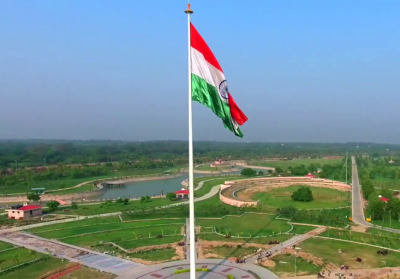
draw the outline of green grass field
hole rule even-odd
[[[58,239],[64,242],[82,247],[93,246],[97,245],[102,242],[114,242],[124,248],[129,249],[151,245],[157,245],[179,241],[183,238],[181,235],[181,227],[185,224],[185,219],[175,220],[142,221],[132,222],[120,222],[118,218],[97,218],[87,220],[53,225],[27,230],[29,232],[48,239]],[[165,237],[156,239],[157,235],[164,235]]]
[[[311,164],[317,164],[321,165],[330,164],[332,165],[337,164],[342,162],[342,160],[340,159],[299,159],[297,160],[277,161],[253,161],[252,160],[251,165],[255,166],[276,167],[281,167],[285,169],[289,167],[289,166],[294,167],[302,165],[308,166]]]
[[[68,205],[67,207],[63,207],[52,213],[57,213],[71,215],[80,215],[85,216],[116,212],[120,212],[126,210],[136,210],[144,208],[153,207],[163,206],[171,204],[181,202],[179,201],[172,201],[166,198],[153,198],[148,202],[142,202],[139,200],[132,200],[126,205],[119,203],[114,202],[112,203],[105,204],[105,201],[101,204],[93,204],[89,205],[79,204],[77,209],[71,209]]]
[[[330,229],[319,235],[322,236],[334,238],[353,241],[365,244],[369,244],[379,246],[385,247],[398,250],[400,247],[400,235],[394,237],[384,236],[376,234],[358,233],[360,232],[344,231]]]
[[[279,275],[284,273],[287,277],[289,274],[294,276],[296,271],[295,264],[297,267],[297,274],[303,274],[301,275],[311,274],[315,274],[320,271],[320,267],[299,257],[296,258],[291,255],[281,254],[271,258],[276,264],[274,267],[267,268],[270,270]]]
[[[260,192],[253,195],[252,200],[259,200],[263,204],[268,206],[275,207],[294,206],[299,209],[327,208],[333,208],[338,207],[349,206],[349,201],[347,200],[349,193],[327,188],[310,187],[312,191],[314,199],[313,201],[307,202],[294,201],[290,198],[293,192],[300,188],[300,186],[291,186],[284,188],[278,188],[264,193]]]
[[[370,268],[391,267],[398,266],[399,263],[400,253],[390,251],[387,256],[377,255],[377,248],[364,245],[345,242],[334,240],[328,240],[317,238],[311,238],[298,245],[302,250],[300,251],[310,253],[321,258],[326,259],[330,262],[338,266],[342,264],[348,265],[350,269],[357,268]],[[358,257],[362,259],[361,263],[354,260]],[[340,254],[337,249],[342,249]]]
[[[292,228],[286,221],[282,220],[274,220],[275,215],[255,214],[247,214],[241,217],[231,217],[231,216],[221,219],[197,219],[196,224],[202,227],[216,227],[217,231],[221,234],[225,235],[242,236],[252,237],[259,236],[267,236],[275,234],[283,233],[288,231]]]
[[[19,278],[30,279],[34,279],[46,273],[66,265],[66,263],[59,259],[54,258],[50,258],[45,260],[25,266],[19,268],[11,272],[1,275],[0,276],[1,279],[14,279]],[[4,269],[3,265],[2,268]]]

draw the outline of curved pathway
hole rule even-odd
[[[241,278],[256,279],[255,273],[260,279],[279,279],[279,277],[270,271],[264,268],[251,264],[240,264],[232,263],[227,260],[213,259],[196,260],[196,268],[209,268],[211,272],[196,272],[197,278],[206,279],[217,279],[222,278],[226,279],[228,274],[232,275],[236,278]],[[130,270],[121,275],[118,279],[128,279],[135,278],[139,279],[152,278],[185,278],[189,278],[189,273],[174,274],[175,270],[189,269],[189,261],[178,261],[174,262],[170,262],[154,266],[140,267]]]

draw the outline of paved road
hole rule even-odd
[[[351,157],[352,165],[352,216],[353,222],[359,225],[366,227],[370,227],[374,226],[366,221],[365,222],[364,212],[363,208],[361,188],[359,184],[359,180],[357,167],[356,163],[355,158],[354,156]]]
[[[400,230],[374,225],[366,221],[363,208],[362,197],[361,187],[359,183],[358,171],[355,158],[354,156],[351,157],[352,163],[352,218],[354,223],[366,227],[373,227],[378,229],[387,231],[391,232],[400,233]]]
[[[0,235],[0,240],[20,246],[43,253],[50,253],[58,257],[66,259],[73,262],[78,262],[86,266],[102,271],[108,272],[113,274],[120,275],[130,270],[143,266],[143,265],[127,260],[93,251],[79,247],[52,240],[47,239],[21,232],[13,232]]]

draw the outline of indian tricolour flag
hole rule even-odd
[[[238,136],[243,137],[242,133],[239,126],[245,123],[248,119],[244,113],[238,107],[228,90],[227,82],[225,76],[221,67],[214,55],[204,40],[191,23],[190,26],[191,61],[192,101],[196,101],[210,108],[218,117],[222,119],[224,126]]]

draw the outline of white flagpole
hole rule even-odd
[[[196,258],[195,235],[195,230],[194,207],[194,198],[193,159],[193,142],[192,107],[192,97],[191,90],[192,92],[191,75],[191,60],[190,29],[190,16],[193,12],[190,8],[190,4],[188,3],[186,12],[188,16],[188,109],[189,131],[189,225],[190,251],[189,255],[190,263],[190,279],[196,279]]]

